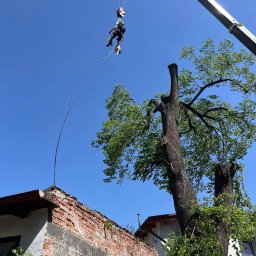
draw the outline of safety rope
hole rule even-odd
[[[110,58],[113,53],[115,49],[112,50],[112,51],[108,53],[105,57],[104,57],[99,60],[105,60],[109,58]]]
[[[78,85],[73,91],[70,98],[67,110],[64,116],[58,136],[55,152],[54,161],[54,172],[53,183],[55,187],[56,185],[56,175],[57,159],[59,147],[62,136],[63,131],[66,123],[75,104],[79,101],[82,96],[86,91],[92,83],[103,68],[107,61],[111,55],[104,59],[103,60],[103,61],[99,67],[92,76],[90,80],[85,84],[84,88],[83,88],[75,99],[74,98],[79,86],[79,82],[78,81]],[[85,74],[84,72],[84,74],[80,80],[79,80],[80,82],[83,78]]]
[[[119,0],[119,8],[122,7],[123,7],[124,9],[125,5],[126,0],[120,1],[122,0]]]

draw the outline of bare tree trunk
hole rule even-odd
[[[233,179],[235,174],[238,167],[237,164],[233,163],[232,164],[222,165],[217,165],[215,168],[215,197],[222,196],[220,195],[228,194],[232,195],[233,193]],[[225,200],[225,205],[228,206],[232,204],[232,200],[227,200],[226,202]]]
[[[234,163],[227,165],[217,165],[215,168],[215,197],[222,197],[223,200],[221,200],[216,204],[220,204],[224,206],[224,207],[228,207],[232,206],[233,181],[234,176],[237,169],[237,165]],[[221,223],[221,225],[218,234],[218,238],[219,242],[222,247],[223,251],[223,256],[227,256],[228,254],[228,249],[230,236],[229,238],[228,234],[228,230],[229,228],[228,223]]]
[[[162,102],[159,106],[157,110],[161,112],[162,120],[163,132],[162,147],[167,170],[168,171],[169,185],[171,192],[173,196],[175,208],[177,214],[180,227],[183,234],[187,231],[194,229],[195,225],[194,221],[190,212],[192,202],[197,200],[195,191],[189,179],[184,167],[182,152],[180,142],[180,138],[178,128],[178,124],[179,106],[177,101],[178,99],[178,79],[177,70],[178,68],[176,64],[172,64],[168,66],[171,77],[171,86],[170,95],[161,97]]]
[[[193,202],[197,200],[196,193],[189,179],[183,163],[183,157],[180,142],[180,137],[178,127],[179,110],[178,99],[178,68],[176,64],[172,64],[168,66],[171,78],[171,87],[169,95],[163,95],[161,98],[161,102],[155,110],[161,112],[163,131],[162,148],[165,162],[168,174],[169,184],[170,190],[173,196],[175,208],[182,234],[194,232],[194,234],[200,236],[200,232],[197,228],[197,219],[190,212]],[[238,165],[232,164],[223,166],[221,165],[216,166],[215,173],[215,197],[223,196],[232,194],[233,178]],[[227,256],[228,252],[229,237],[228,236],[228,223],[222,223],[218,234],[218,239],[223,248],[223,256]],[[225,207],[232,205],[232,198],[227,196],[222,203]]]

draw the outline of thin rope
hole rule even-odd
[[[96,69],[96,71],[92,77],[88,82],[84,88],[77,97],[71,105],[71,110],[73,107],[79,100],[88,88],[89,86],[100,72],[109,58],[107,58],[103,60],[102,64],[99,68],[97,71]]]
[[[110,50],[112,51],[110,52],[104,57],[99,60],[105,60],[109,58],[110,58],[113,53],[115,49],[112,49],[114,50]]]
[[[125,5],[126,0],[121,1],[123,0],[119,0],[119,8],[122,7],[123,7],[124,9]]]
[[[78,102],[81,97],[92,83],[96,77],[102,69],[105,64],[109,58],[106,58],[102,63],[98,69],[96,71],[91,78],[87,83],[84,88],[79,94],[73,102],[73,99],[79,86],[79,84],[74,90],[70,98],[67,110],[62,123],[61,128],[59,132],[58,138],[55,151],[54,162],[54,183],[53,183],[55,187],[56,183],[56,173],[57,159],[59,147],[62,136],[63,130],[70,114],[72,109],[77,102]],[[84,76],[83,74],[82,79]]]

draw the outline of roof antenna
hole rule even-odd
[[[139,229],[141,227],[140,220],[140,214],[137,214],[138,219],[138,223]]]
[[[57,160],[58,152],[63,131],[70,114],[75,104],[79,101],[82,96],[93,82],[97,76],[103,68],[108,59],[109,58],[104,58],[104,60],[102,63],[92,76],[90,80],[84,85],[84,88],[81,88],[80,93],[78,90],[80,81],[81,83],[86,73],[86,70],[85,72],[81,78],[78,84],[74,90],[73,91],[69,100],[69,102],[68,107],[63,120],[62,123],[58,136],[54,157],[53,179],[53,185],[55,188],[56,184],[56,172]]]

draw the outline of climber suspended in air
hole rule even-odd
[[[124,8],[120,7],[117,11],[117,15],[118,19],[114,28],[110,30],[109,35],[110,33],[110,36],[106,45],[106,47],[112,46],[114,38],[117,38],[117,43],[114,49],[117,55],[121,53],[121,47],[120,45],[122,41],[124,38],[124,34],[126,30],[126,29],[122,20],[122,19],[125,15],[125,11]]]

